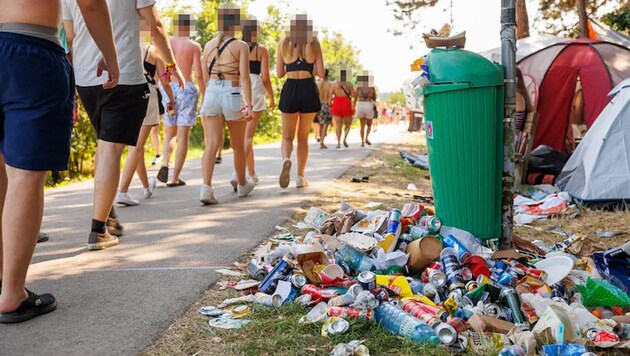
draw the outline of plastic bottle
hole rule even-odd
[[[431,327],[424,322],[397,308],[389,303],[383,303],[374,310],[374,317],[377,323],[381,324],[384,328],[405,338],[419,343],[436,345],[441,342]]]
[[[512,346],[508,346],[504,347],[499,353],[499,356],[525,356],[526,354],[525,350],[521,346],[517,345],[510,345]]]
[[[453,235],[471,254],[476,255],[478,250],[482,246],[478,239],[474,237],[471,233],[454,227],[442,226],[440,233],[442,236]]]
[[[341,264],[342,266],[345,264],[350,267],[353,271],[358,272],[369,271],[373,268],[373,264],[372,259],[360,252],[346,245],[341,245],[336,255],[336,260],[337,264]]]

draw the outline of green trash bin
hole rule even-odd
[[[425,126],[431,176],[436,212],[444,225],[456,227],[468,231],[482,240],[501,237],[502,152],[503,148],[503,68],[477,54],[461,49],[434,49],[427,55],[431,83],[424,90]]]

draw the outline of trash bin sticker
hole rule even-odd
[[[433,139],[433,126],[432,121],[426,121],[426,135],[428,139]]]

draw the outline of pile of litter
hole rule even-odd
[[[592,355],[593,351],[618,351],[621,355],[630,353],[630,243],[608,250],[581,235],[573,235],[553,246],[532,243],[515,237],[513,250],[496,251],[493,241],[480,241],[468,232],[443,225],[432,209],[415,203],[406,204],[400,209],[360,211],[342,202],[341,210],[331,214],[313,207],[297,227],[310,230],[303,236],[281,234],[262,245],[248,264],[239,271],[222,271],[226,274],[247,276],[250,278],[222,286],[235,288],[241,292],[241,297],[227,300],[215,307],[203,307],[200,312],[210,317],[209,326],[223,328],[243,328],[250,322],[245,317],[257,308],[276,308],[288,303],[299,303],[310,308],[300,322],[321,324],[321,335],[344,334],[350,329],[349,319],[361,319],[420,344],[443,345],[454,351],[466,351],[479,354],[522,355]],[[348,344],[338,344],[332,355],[370,355],[362,340],[348,340]],[[380,204],[371,204],[377,210]]]

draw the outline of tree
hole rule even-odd
[[[516,31],[517,39],[525,38],[530,36],[529,19],[528,12],[527,14],[526,0],[516,0]]]
[[[405,97],[402,91],[396,91],[398,92],[394,92],[388,93],[388,94],[384,101],[387,104],[395,104],[406,105],[406,102]]]
[[[609,26],[615,31],[622,32],[629,34],[630,30],[630,7],[626,6],[603,16],[602,20]]]
[[[595,18],[599,18],[598,14],[604,5],[615,4],[621,4],[621,0],[593,0],[589,1],[581,0],[540,0],[540,8],[541,18],[545,24],[546,32],[555,35],[571,38],[588,37],[588,32],[587,21],[589,17]]]
[[[341,69],[350,69],[353,76],[354,76],[363,69],[358,57],[360,53],[360,51],[344,38],[342,34],[338,32],[330,32],[326,29],[322,30],[323,36],[320,36],[320,40],[322,49],[324,62],[326,67],[329,70],[330,80],[337,80]]]

